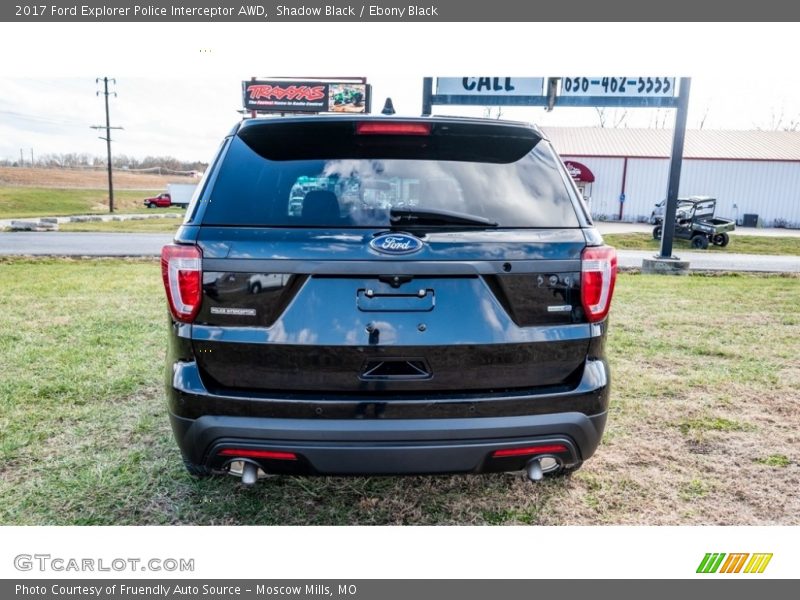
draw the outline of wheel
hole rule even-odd
[[[147,207],[153,209],[151,208],[156,208],[156,204],[153,202],[149,202],[151,203],[148,203]]]
[[[703,234],[696,234],[691,239],[691,246],[696,249],[707,249],[709,245],[709,241],[707,236]]]
[[[660,240],[662,235],[662,225],[658,225],[653,228],[652,236],[653,234],[653,239],[658,240]]]
[[[250,290],[251,294],[258,294],[261,292],[262,288],[261,284],[258,282],[254,282],[251,286]]]
[[[190,461],[185,457],[183,457],[183,462],[186,469],[189,474],[194,477],[199,478],[206,478],[211,476],[212,472],[206,467],[202,465],[198,465]]]
[[[717,234],[713,236],[712,241],[715,245],[722,247],[726,247],[729,242],[729,237],[727,233],[720,233],[722,234]]]

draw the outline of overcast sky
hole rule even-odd
[[[112,123],[125,129],[113,133],[115,153],[143,157],[147,155],[171,155],[181,159],[208,161],[223,136],[240,117],[236,112],[241,106],[241,80],[250,76],[243,71],[228,78],[182,79],[120,77],[113,88],[119,96],[110,98]],[[0,158],[18,159],[21,148],[29,161],[31,147],[35,154],[77,152],[103,156],[106,147],[89,126],[104,124],[103,98],[95,93],[103,87],[90,77],[70,78],[0,79]],[[742,129],[771,128],[782,118],[784,124],[800,119],[800,94],[796,83],[788,81],[782,89],[773,87],[769,96],[759,95],[756,90],[741,89],[733,98],[727,93],[734,81],[694,78],[690,108],[689,128],[697,128],[705,116],[704,127]],[[393,78],[376,76],[368,78],[373,82],[373,110],[379,111],[386,96],[392,96],[398,114],[419,114],[421,103],[421,80],[417,78]],[[503,117],[533,121],[543,125],[576,126],[598,126],[600,120],[594,110],[561,108],[549,113],[540,108],[503,108]],[[627,111],[622,126],[651,127],[663,121],[667,111],[636,109]],[[483,108],[447,106],[435,108],[438,113],[481,115]],[[608,122],[623,118],[622,109],[609,109]],[[666,122],[669,127],[673,118],[671,112]]]
[[[786,57],[795,56],[800,27],[795,24],[626,24],[622,23],[502,24],[337,24],[334,29],[329,23],[281,24],[92,24],[0,24],[0,55],[11,58],[0,63],[0,158],[18,159],[22,148],[24,155],[75,152],[104,156],[105,144],[89,126],[104,124],[103,98],[96,96],[96,75],[117,76],[116,97],[111,98],[112,125],[125,127],[113,133],[115,153],[135,156],[170,155],[186,160],[210,160],[222,138],[240,117],[241,81],[252,76],[301,75],[365,75],[374,86],[373,110],[379,111],[386,96],[391,96],[399,115],[420,114],[422,75],[575,76],[611,74],[637,76],[692,75],[689,128],[697,128],[705,116],[705,129],[768,129],[800,119],[800,78]],[[597,126],[600,120],[593,109],[558,108],[549,114],[541,108],[503,109],[503,117],[559,126]],[[666,115],[650,109],[632,109],[622,125],[651,128]],[[481,115],[481,108],[435,107],[436,113]],[[358,40],[350,51],[339,51],[331,39]],[[607,117],[612,122],[622,117],[619,108]]]

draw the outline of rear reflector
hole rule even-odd
[[[356,133],[360,135],[405,135],[426,136],[431,134],[431,123],[412,122],[368,121],[356,123]]]
[[[582,305],[589,322],[596,322],[605,318],[609,311],[617,274],[617,256],[614,248],[607,246],[585,248],[582,255],[581,292]]]
[[[298,459],[296,454],[291,452],[274,451],[251,449],[225,448],[218,453],[219,456],[224,456],[240,458],[254,458],[278,460],[288,460],[293,461]]]
[[[170,309],[174,318],[182,322],[192,322],[200,309],[202,282],[201,262],[202,254],[198,246],[170,244],[163,247],[161,258],[162,276]]]
[[[544,445],[529,447],[517,448],[513,448],[498,450],[493,452],[492,457],[497,458],[523,456],[560,453],[567,452],[568,450],[566,446],[562,444],[552,444],[550,445]]]

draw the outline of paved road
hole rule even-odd
[[[595,222],[595,225],[602,234],[652,233],[653,225],[645,223],[632,223],[611,221]],[[800,237],[800,229],[770,228],[747,228],[739,227],[730,234],[735,235],[741,235],[771,237]],[[118,213],[112,215],[106,214],[84,215],[104,221],[117,220],[127,220],[133,218],[182,218],[183,213],[169,212],[149,212],[145,213],[124,214]],[[13,220],[30,221],[36,221],[41,217],[30,217],[32,218],[0,219],[0,228],[8,228]],[[50,217],[60,223],[69,222],[73,217]]]
[[[67,232],[0,232],[0,255],[47,255],[70,256],[159,256],[162,246],[172,241],[172,233],[89,233]]]
[[[7,233],[0,233],[0,255],[117,256],[156,256],[160,254],[161,247],[173,239],[170,233],[123,233],[31,232]],[[680,259],[689,260],[692,270],[728,270],[762,272],[800,272],[800,257],[704,252],[680,252]],[[619,261],[621,267],[641,267],[642,259],[653,257],[654,251],[620,250]]]
[[[645,223],[629,223],[609,221],[594,223],[601,234],[652,233],[653,225]],[[765,237],[800,237],[800,229],[772,228],[750,228],[738,227],[730,234],[734,236],[739,235],[743,235]]]
[[[800,256],[751,255],[751,254],[687,252],[680,252],[676,255],[681,259],[690,261],[690,270],[731,271],[768,272],[800,272]],[[654,258],[654,251],[618,250],[618,261],[620,266],[624,268],[640,268],[644,258]]]

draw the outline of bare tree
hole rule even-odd
[[[627,109],[622,111],[621,114],[616,108],[609,112],[607,108],[595,107],[599,120],[601,128],[605,128],[607,124],[612,128],[621,128],[627,119],[628,115]]]
[[[605,108],[595,107],[595,109],[597,113],[599,119],[600,127],[603,128],[605,127],[607,115],[606,114],[606,110]]]
[[[772,107],[769,121],[766,127],[759,124],[754,123],[755,129],[762,131],[782,131],[791,132],[800,131],[800,112],[794,118],[787,118],[785,115],[785,109],[782,105],[779,111]]]
[[[710,109],[711,108],[707,107],[699,123],[699,125],[698,129],[702,130],[707,119]]]
[[[205,171],[208,165],[200,161],[185,161],[169,156],[149,156],[142,159],[120,154],[113,157],[113,164],[116,169],[137,170],[145,170],[150,169],[156,172],[179,172],[188,173],[194,171]],[[106,158],[95,156],[85,153],[74,153],[48,153],[37,156],[35,166],[46,168],[106,168]],[[0,161],[0,166],[15,164],[19,164],[16,160],[6,160]]]
[[[502,118],[503,112],[503,106],[499,106],[495,107],[484,107],[483,118],[494,118],[498,120]]]

